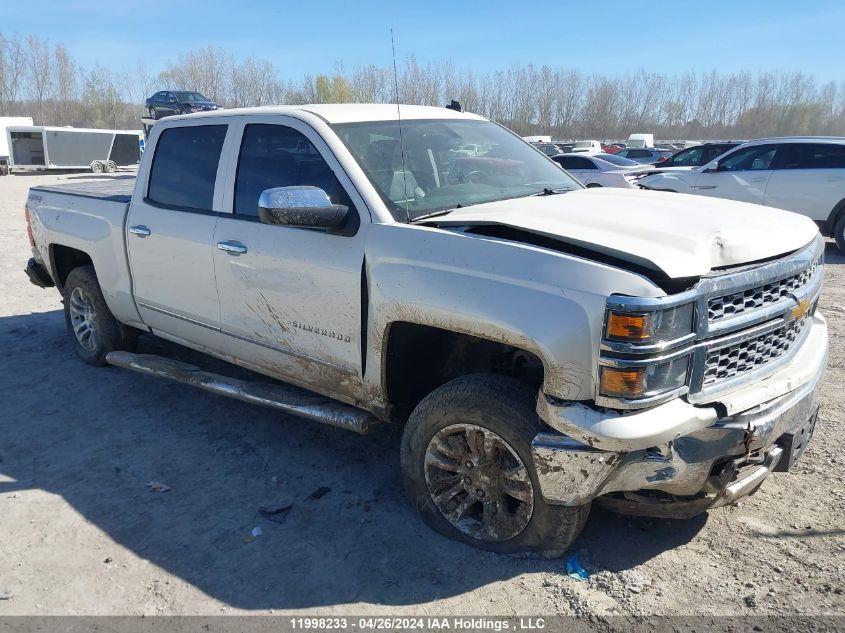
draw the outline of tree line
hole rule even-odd
[[[393,102],[397,99],[408,104],[443,105],[456,98],[465,109],[489,117],[523,134],[548,134],[557,139],[588,138],[626,138],[631,132],[651,132],[663,139],[741,139],[777,135],[845,135],[845,80],[820,82],[814,75],[803,71],[688,72],[673,75],[642,71],[618,75],[587,74],[577,69],[515,64],[504,70],[480,73],[445,60],[420,64],[412,55],[400,63],[395,77],[392,65],[368,65],[349,69],[339,64],[330,72],[286,80],[271,61],[254,57],[238,59],[217,45],[185,52],[156,73],[140,62],[135,68],[118,70],[97,65],[85,70],[64,45],[32,36],[0,34],[0,116],[32,116],[36,124],[139,129],[144,100],[160,89],[194,89],[227,108],[260,105],[348,102]]]

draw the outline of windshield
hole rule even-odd
[[[574,148],[591,148],[592,146],[592,142],[590,141],[579,141],[574,144]]]
[[[488,121],[460,120],[402,120],[401,140],[397,121],[384,121],[337,124],[332,127],[346,145],[382,198],[395,219],[404,221],[437,212],[475,204],[526,196],[550,190],[568,190],[582,188],[579,184],[529,144],[500,126]]]
[[[603,160],[617,166],[630,167],[639,167],[641,164],[621,156],[611,154],[601,153],[594,156]]]
[[[176,92],[177,97],[181,100],[186,101],[198,102],[205,101],[209,100],[198,92]]]

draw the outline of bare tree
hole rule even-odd
[[[73,104],[77,98],[77,70],[76,65],[65,46],[61,44],[56,44],[53,71],[54,75],[53,82],[55,87],[56,107],[56,118],[61,125],[69,125],[72,121]]]
[[[45,121],[44,112],[44,102],[51,96],[52,88],[52,58],[50,45],[48,41],[30,35],[27,39],[27,58],[30,77],[29,87],[36,103],[38,123],[43,125]]]

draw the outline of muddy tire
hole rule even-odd
[[[136,341],[134,331],[121,325],[114,317],[105,302],[93,266],[82,266],[72,270],[68,276],[64,286],[64,311],[67,328],[75,351],[82,360],[89,364],[97,366],[105,365],[105,357],[108,352],[121,350],[133,351]]]
[[[840,252],[845,254],[845,212],[843,212],[838,219],[834,227],[833,236]]]
[[[531,443],[541,426],[535,411],[536,391],[510,378],[491,374],[475,374],[456,379],[433,391],[415,408],[405,428],[401,445],[401,465],[406,492],[425,522],[442,535],[478,548],[501,553],[530,553],[551,557],[562,555],[580,533],[589,513],[590,506],[561,506],[549,504],[543,499],[531,455]]]

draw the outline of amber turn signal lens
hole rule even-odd
[[[651,315],[638,314],[640,315],[619,313],[610,311],[607,328],[607,334],[610,338],[642,340],[651,337],[647,327],[647,322]]]
[[[603,367],[601,373],[600,390],[602,394],[612,397],[623,398],[635,398],[639,397],[644,393],[646,385],[646,373],[645,368],[631,369],[620,369],[608,367]]]

